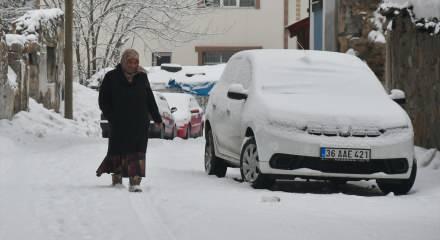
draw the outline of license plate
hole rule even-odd
[[[326,160],[347,161],[369,161],[371,157],[371,150],[369,149],[362,149],[340,148],[332,148],[322,147],[321,150],[320,155],[322,160]]]

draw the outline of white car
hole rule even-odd
[[[368,179],[375,179],[382,191],[386,193],[405,194],[410,190],[415,180],[417,166],[414,158],[413,127],[407,114],[395,101],[388,94],[369,67],[357,57],[345,54],[332,52],[296,50],[250,50],[235,54],[229,61],[221,78],[211,92],[206,111],[205,134],[206,138],[205,157],[205,170],[209,175],[225,176],[227,167],[240,167],[242,178],[256,188],[270,187],[276,179],[301,177],[307,179],[327,179],[338,182]],[[402,92],[394,91],[394,95],[404,97]]]

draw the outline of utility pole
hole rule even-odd
[[[72,31],[73,33],[73,0],[65,0],[65,47],[64,51],[65,73],[65,118],[69,119],[73,119],[73,56],[72,51],[73,47],[72,46],[73,36]]]

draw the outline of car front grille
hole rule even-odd
[[[320,135],[331,137],[337,136],[344,137],[378,137],[386,132],[384,131],[386,130],[372,129],[336,129],[338,128],[332,129],[309,127],[311,128],[307,128],[306,132],[309,134],[313,135],[322,136]]]
[[[382,172],[389,174],[399,174],[406,173],[409,167],[407,159],[403,158],[385,159],[372,159],[369,161],[359,162],[361,161],[347,161],[323,160],[318,157],[301,156],[285,154],[274,154],[269,163],[271,168],[285,170],[293,170],[302,168],[306,168],[323,172],[328,173],[364,174],[370,174]]]

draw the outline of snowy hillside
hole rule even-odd
[[[0,239],[66,240],[99,239],[201,240],[270,239],[376,239],[418,239],[429,240],[440,239],[440,154],[434,150],[415,148],[421,169],[413,189],[407,196],[382,195],[373,181],[351,182],[338,188],[324,181],[311,181],[279,182],[270,190],[255,190],[233,178],[240,178],[237,169],[229,169],[226,178],[222,179],[206,175],[203,170],[204,138],[188,140],[150,140],[147,156],[147,177],[142,183],[143,193],[128,193],[126,178],[123,187],[111,187],[111,178],[108,174],[97,179],[95,171],[107,151],[107,140],[100,138],[99,114],[96,91],[74,84],[74,120],[65,120],[60,114],[45,109],[34,101],[30,100],[30,111],[17,114],[12,121],[0,119]]]

